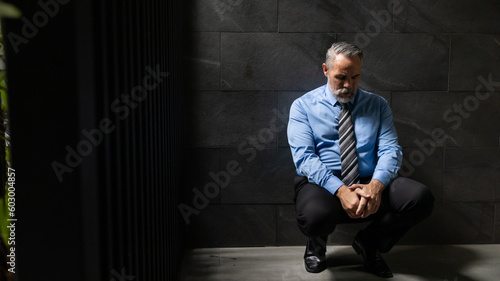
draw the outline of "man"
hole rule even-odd
[[[288,137],[297,174],[294,184],[297,219],[300,230],[308,237],[304,258],[306,270],[313,273],[322,272],[326,267],[326,246],[327,236],[334,231],[336,224],[368,221],[372,221],[367,228],[357,234],[352,245],[356,252],[362,255],[364,264],[368,271],[378,276],[388,278],[393,276],[389,268],[379,253],[387,253],[395,244],[412,226],[428,217],[432,213],[434,199],[427,187],[415,181],[397,176],[402,160],[402,151],[398,143],[391,110],[387,102],[381,97],[358,88],[361,75],[363,52],[356,46],[343,41],[333,44],[327,52],[323,70],[327,80],[327,84],[307,93],[294,101],[291,107],[288,129]]]

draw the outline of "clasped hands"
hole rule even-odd
[[[350,186],[343,185],[337,190],[336,196],[339,198],[343,208],[351,218],[355,219],[360,218],[365,218],[377,212],[381,203],[382,193],[385,187],[380,181],[373,179],[367,184],[354,184]]]

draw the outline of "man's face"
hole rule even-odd
[[[353,97],[357,90],[357,87],[361,77],[362,60],[357,56],[350,58],[340,54],[334,58],[332,67],[329,70],[324,62],[323,65],[323,71],[328,80],[328,85],[332,93],[339,102],[346,103]]]

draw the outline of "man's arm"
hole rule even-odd
[[[293,160],[298,171],[303,175],[307,177],[309,181],[325,188],[332,194],[336,193],[339,187],[343,186],[343,182],[330,171],[322,162],[316,152],[314,136],[313,132],[308,120],[307,113],[300,103],[300,100],[295,100],[291,107],[287,132],[289,144],[291,149]]]
[[[388,104],[384,101],[381,105],[381,121],[378,133],[378,145],[377,149],[378,161],[373,174],[372,179],[375,179],[381,182],[384,186],[388,186],[397,175],[397,173],[401,166],[402,160],[402,150],[398,143],[398,136],[394,125],[392,112]]]
[[[377,138],[378,138],[377,143],[378,143],[377,152],[378,160],[371,182],[367,184],[355,184],[350,187],[350,190],[361,189],[371,196],[367,198],[361,198],[356,214],[364,218],[377,212],[380,205],[383,190],[389,185],[396,176],[402,161],[402,152],[401,148],[398,144],[398,140],[396,130],[393,121],[393,117],[390,108],[385,100],[381,104],[381,120]]]

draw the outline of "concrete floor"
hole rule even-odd
[[[185,257],[182,272],[179,280],[199,280],[208,281],[233,280],[237,281],[244,280],[349,280],[383,280],[364,271],[361,257],[355,254],[354,250],[349,246],[327,246],[327,261],[330,267],[320,274],[310,274],[305,271],[302,257],[304,253],[305,247],[263,247],[241,248],[210,248],[190,250]],[[491,280],[500,281],[500,245],[452,245],[448,246],[396,246],[390,253],[383,255],[395,275],[391,280],[437,280],[442,281]]]

